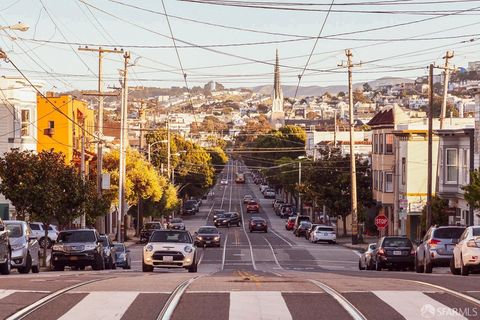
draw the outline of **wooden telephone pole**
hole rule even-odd
[[[123,53],[123,49],[119,50],[115,49],[113,50],[100,47],[98,48],[80,47],[78,51],[98,52],[98,87],[97,91],[86,91],[81,93],[87,96],[94,96],[98,97],[97,124],[97,135],[98,139],[97,144],[97,190],[100,197],[102,194],[102,181],[103,159],[103,105],[105,96],[117,96],[117,93],[111,93],[103,92],[102,72],[103,66],[103,53]],[[97,219],[97,228],[100,232],[109,233],[111,232],[111,216],[109,213],[103,222],[101,217]]]
[[[446,115],[447,95],[448,91],[449,75],[451,70],[449,66],[449,60],[453,58],[454,56],[454,52],[452,51],[447,51],[443,59],[445,59],[444,72],[444,82],[443,97],[441,110],[440,121],[440,129],[443,129],[444,120]]]

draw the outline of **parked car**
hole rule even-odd
[[[199,210],[198,204],[197,201],[193,200],[189,200],[185,201],[182,207],[182,214],[185,215],[195,215]]]
[[[160,222],[148,222],[146,223],[145,223],[140,232],[140,242],[142,243],[147,242],[154,230],[160,230],[164,228]]]
[[[220,216],[215,220],[214,225],[217,227],[224,226],[228,227],[236,225],[236,226],[240,226],[241,222],[241,220],[239,214],[235,212],[227,212]]]
[[[268,232],[268,229],[267,222],[265,219],[258,217],[253,217],[249,219],[249,230],[250,232],[257,231],[262,231],[266,233]]]
[[[58,235],[59,232],[57,226],[50,224],[48,227],[48,234],[46,239],[45,236],[45,226],[43,223],[39,222],[30,222],[29,225],[33,235],[36,236],[42,249],[46,244],[47,248],[51,248],[52,244],[56,242]]]
[[[0,274],[5,275],[10,273],[11,265],[11,257],[10,252],[9,237],[8,238],[9,231],[6,229],[5,225],[1,219],[0,220]]]
[[[415,267],[416,273],[431,273],[434,267],[443,266],[449,266],[455,245],[462,234],[465,230],[465,227],[455,226],[433,226],[428,231],[421,242],[416,249]]]
[[[301,221],[301,222],[298,226],[298,227],[294,229],[294,233],[296,237],[304,236],[306,232],[306,230],[310,228],[312,224],[311,222],[307,221]]]
[[[110,238],[106,235],[101,234],[103,235],[100,235],[100,240],[102,243],[104,254],[105,268],[108,269],[116,269],[116,254],[115,249],[113,243]]]
[[[156,268],[184,268],[191,272],[197,272],[197,267],[198,263],[196,253],[196,249],[194,245],[194,240],[188,231],[180,230],[155,230],[143,250],[142,267],[142,272],[152,272]]]
[[[311,234],[319,224],[312,224],[310,228],[306,230],[305,235],[305,239],[310,240],[310,236]]]
[[[269,188],[269,186],[263,183],[259,185],[259,189],[262,194],[263,194],[264,191],[268,188]]]
[[[197,246],[215,246],[220,247],[221,245],[221,234],[217,228],[213,226],[203,226],[198,229],[194,234],[194,244]]]
[[[247,213],[249,213],[254,212],[259,213],[259,204],[255,201],[251,201],[247,204],[246,209]]]
[[[65,266],[83,269],[87,266],[91,266],[93,270],[101,270],[105,269],[104,251],[102,242],[98,233],[95,229],[77,229],[73,230],[66,230],[59,233],[56,244],[52,245],[51,262],[52,268],[56,271],[63,271]]]
[[[11,253],[11,268],[16,268],[19,273],[25,274],[30,272],[30,270],[34,273],[38,273],[40,270],[40,246],[36,237],[32,233],[27,223],[23,221],[13,220],[6,220],[4,223],[6,228],[9,232],[8,236]]]
[[[124,243],[114,243],[115,252],[116,264],[117,267],[121,267],[124,269],[131,269],[131,261],[130,250],[126,247]]]
[[[311,232],[309,240],[313,243],[316,243],[321,241],[325,241],[329,243],[335,243],[336,241],[336,233],[335,229],[331,226],[323,225],[319,225]]]
[[[275,199],[276,195],[276,193],[274,189],[272,189],[268,188],[264,190],[263,194],[265,199]]]
[[[254,199],[252,195],[245,195],[243,198],[243,203],[246,204],[253,200]]]
[[[280,211],[280,216],[282,219],[285,218],[291,217],[296,215],[296,213],[295,209],[293,205],[282,205]]]
[[[480,226],[471,226],[467,227],[460,237],[458,243],[455,247],[453,252],[453,256],[451,260],[450,268],[452,273],[457,275],[460,274],[463,276],[468,276],[470,272],[475,271],[480,271]]]
[[[295,217],[291,217],[287,219],[286,222],[285,226],[286,230],[293,230],[294,225],[295,221]]]
[[[190,200],[193,200],[197,202],[197,207],[199,208],[201,207],[203,203],[202,198],[198,197],[191,197]]]
[[[310,217],[305,215],[301,215],[303,216],[296,216],[295,219],[294,230],[295,230],[299,227],[301,222],[306,221],[311,222]]]
[[[168,229],[172,229],[185,230],[185,225],[182,219],[180,218],[173,218],[168,222],[167,227]]]
[[[414,265],[415,250],[411,241],[407,237],[389,236],[382,237],[377,243],[376,247],[372,255],[374,265],[376,270],[380,271],[385,268],[391,269],[398,268],[407,268],[413,271]]]
[[[273,208],[276,213],[276,210],[280,205],[285,203],[284,200],[280,199],[275,199],[274,201],[273,199],[272,206]]]
[[[219,216],[223,215],[225,212],[225,210],[221,209],[215,209],[213,212],[213,221],[217,220]]]
[[[371,243],[370,245],[369,243],[367,250],[363,252],[359,259],[359,270],[373,270],[374,266],[372,262],[372,256],[374,249],[375,251],[376,243]]]

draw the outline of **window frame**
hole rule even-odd
[[[20,109],[20,136],[23,137],[31,137],[31,120],[30,122],[31,114],[31,110],[29,109]],[[28,116],[26,120],[24,120],[24,118],[24,111]]]
[[[384,192],[389,193],[393,193],[394,189],[394,177],[393,172],[384,172]],[[387,187],[387,176],[391,176],[391,187],[389,190]]]
[[[376,154],[378,153],[378,134],[374,134],[374,138],[373,136],[374,140],[373,149],[373,153]]]
[[[379,171],[379,191],[384,192],[384,173],[383,171]]]
[[[445,151],[445,183],[448,184],[458,184],[458,180],[459,176],[458,171],[459,166],[458,155],[458,149],[456,148],[446,148]],[[449,152],[453,151],[455,155],[455,164],[449,164]],[[454,169],[455,175],[455,180],[450,180],[449,174],[449,170],[450,168]]]
[[[392,133],[385,133],[385,154],[393,154],[394,135],[393,133]],[[391,143],[387,143],[388,139],[388,137],[391,137]],[[391,150],[388,150],[388,147],[389,145]]]
[[[461,158],[462,185],[467,185],[469,182],[469,171],[468,164],[469,150],[467,149],[461,149],[462,151],[461,150],[462,160]]]
[[[379,139],[378,137],[379,144],[379,148],[378,153],[380,154],[384,154],[384,145],[383,147],[384,141],[383,142],[384,136],[384,134],[382,133],[380,134],[379,135]]]
[[[402,162],[401,166],[402,165],[401,169],[402,171],[401,170],[402,178],[402,185],[405,185],[406,183],[406,158],[404,157],[402,157]]]

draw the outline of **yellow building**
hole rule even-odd
[[[53,149],[57,152],[62,152],[65,156],[66,164],[73,163],[79,166],[80,162],[82,130],[81,126],[83,125],[85,130],[86,169],[88,173],[89,168],[88,164],[94,160],[95,154],[95,145],[93,139],[95,124],[95,116],[94,111],[88,108],[88,103],[82,100],[77,99],[70,95],[55,96],[51,93],[47,93],[47,99],[41,96],[37,96],[37,109],[38,119],[37,123],[38,139],[37,150],[40,151]]]

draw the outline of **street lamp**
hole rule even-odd
[[[0,26],[0,30],[8,30],[25,32],[29,30],[29,25],[24,23],[18,22],[19,23],[9,26]]]

